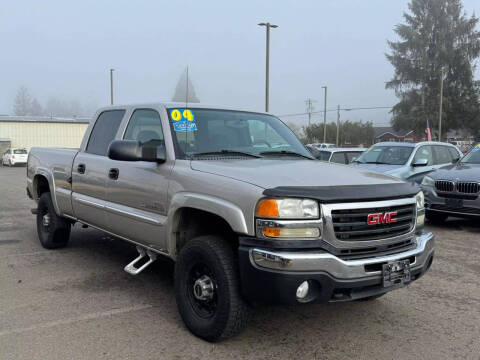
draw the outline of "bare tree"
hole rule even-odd
[[[27,87],[25,86],[21,86],[17,91],[17,93],[14,102],[14,114],[20,116],[29,115],[31,109],[32,101],[32,97]]]

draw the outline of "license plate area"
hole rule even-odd
[[[405,285],[411,281],[410,262],[409,258],[404,260],[394,261],[382,265],[383,287],[400,287]]]
[[[451,198],[446,198],[445,200],[445,204],[453,208],[459,208],[463,207],[463,199]]]

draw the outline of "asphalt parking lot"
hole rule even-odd
[[[29,210],[35,205],[25,194],[25,168],[0,168],[0,359],[228,359],[232,358],[265,359],[458,359],[480,359],[480,223],[471,221],[452,219],[441,226],[429,227],[437,236],[435,261],[429,273],[410,286],[390,293],[375,301],[285,307],[271,306],[257,309],[248,329],[238,337],[218,344],[211,344],[192,336],[184,326],[177,312],[173,291],[173,267],[169,261],[159,261],[136,278],[126,274],[122,268],[137,255],[132,246],[95,230],[74,226],[69,247],[52,251],[43,249],[38,242],[34,217]]]

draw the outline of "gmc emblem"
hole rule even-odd
[[[392,217],[397,215],[397,211],[393,211],[395,212],[387,212],[383,214],[381,213],[369,214],[367,218],[367,221],[368,225],[373,225],[389,223],[393,223],[397,222],[397,218]]]

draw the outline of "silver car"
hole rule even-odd
[[[427,219],[433,222],[440,222],[446,220],[448,216],[465,217],[480,217],[480,145],[477,145],[457,163],[432,173],[424,177],[421,185],[425,195],[426,215]]]
[[[325,148],[319,149],[314,147],[310,145],[306,145],[307,148],[312,154],[316,159],[324,161],[337,163],[342,164],[350,164],[362,154],[366,149],[364,148],[335,148],[337,147],[329,148]]]
[[[384,142],[375,144],[353,162],[356,166],[370,170],[394,176],[403,180],[421,183],[424,176],[433,171],[456,162],[461,158],[462,154],[458,148],[448,143],[438,142],[421,142],[417,143],[395,142]]]

